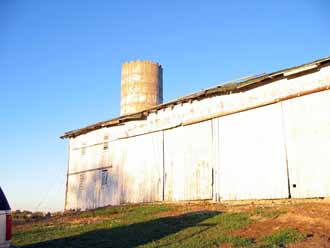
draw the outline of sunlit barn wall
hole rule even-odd
[[[70,209],[88,209],[108,205],[118,205],[120,202],[120,193],[121,187],[120,183],[121,169],[119,165],[122,160],[122,155],[120,152],[121,141],[110,142],[106,141],[100,145],[90,146],[84,148],[84,154],[82,154],[82,148],[77,148],[71,149],[69,162],[68,189],[66,206]],[[102,185],[102,175],[103,171],[108,171],[107,185]],[[104,144],[108,144],[108,149],[104,151]]]
[[[82,149],[71,149],[70,163],[72,169],[69,170],[68,183],[68,190],[66,208],[71,209],[87,209],[110,205],[118,205],[121,203],[128,203],[151,202],[162,200],[163,190],[163,132],[159,132],[130,138],[123,140],[110,141],[105,141],[100,145],[94,145],[85,148],[84,154],[81,154]],[[102,173],[106,173],[107,177],[106,182],[102,184]],[[83,172],[78,172],[77,168],[80,164]]]
[[[219,124],[219,149],[218,147],[219,159],[217,170],[219,179],[219,192],[220,200],[270,199],[285,198],[289,196],[286,158],[285,149],[282,117],[281,104],[271,105],[239,113],[218,118]]]
[[[163,193],[163,135],[161,131],[156,133],[153,133],[121,140],[121,145],[120,149],[117,149],[118,153],[122,154],[122,159],[118,165],[121,169],[120,182],[121,182],[120,203],[135,203],[148,202],[161,201]]]
[[[87,208],[131,202],[143,202],[163,200],[188,200],[213,198],[214,200],[287,198],[290,192],[293,197],[330,197],[329,190],[329,156],[324,153],[330,147],[329,138],[329,91],[320,92],[298,97],[300,93],[316,89],[322,86],[330,86],[330,71],[328,66],[318,71],[290,79],[284,79],[241,93],[217,96],[171,106],[149,114],[146,120],[130,121],[122,125],[99,129],[70,139],[70,152],[66,208]],[[102,172],[107,167],[111,167],[108,171],[110,180],[107,186],[101,186]],[[86,185],[84,189],[80,186],[80,174],[86,174]],[[276,100],[290,96],[297,97],[283,102]],[[104,151],[104,142],[109,144],[108,151]],[[258,107],[264,105],[268,106],[244,111],[248,108]],[[85,149],[85,155],[81,155],[81,149]]]
[[[284,118],[288,159],[289,168],[290,188],[292,197],[297,198],[324,197],[330,197],[330,108],[330,90],[309,95],[283,102]]]
[[[164,192],[165,190],[164,200],[168,201],[189,200],[212,199],[213,170],[212,147],[212,125],[211,121],[206,121],[192,125],[180,127],[164,131],[164,168],[165,172],[164,179]]]

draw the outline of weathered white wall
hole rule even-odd
[[[282,125],[281,106],[277,104],[272,105],[240,113],[219,118],[219,158],[218,171],[219,191],[220,199],[225,200],[264,199],[284,198],[288,197],[288,186],[283,132]]]
[[[220,201],[220,189],[221,183],[220,185],[221,180],[220,175],[220,147],[219,122],[219,118],[215,118],[211,120],[212,122],[212,149],[213,169],[213,194],[212,199],[215,201]]]
[[[318,71],[292,79],[285,79],[241,93],[213,97],[168,107],[149,114],[146,120],[130,121],[118,126],[99,129],[79,136],[70,140],[69,176],[66,208],[87,208],[124,203],[152,202],[164,200],[184,200],[207,199],[221,200],[286,198],[289,194],[286,155],[288,159],[290,189],[293,197],[307,197],[330,196],[329,179],[330,156],[327,155],[330,144],[330,115],[327,109],[329,102],[329,91],[309,95],[251,110],[208,120],[190,125],[186,124],[217,114],[243,110],[283,97],[303,91],[315,89],[321,86],[330,86],[330,67],[325,67]],[[101,168],[109,170],[109,185],[101,187]],[[86,184],[82,189],[79,185],[80,173],[86,173]],[[107,151],[103,149],[105,141],[110,145]],[[85,154],[81,155],[84,148]]]
[[[213,166],[212,153],[212,130],[211,121],[206,121],[200,123],[168,130],[164,132],[164,157],[165,179],[165,200],[169,201],[184,200],[212,199],[212,170]]]
[[[103,148],[103,144],[100,144],[92,146],[87,146],[84,148],[71,149],[70,154],[70,162],[69,173],[73,173],[78,172],[83,170],[87,170],[108,166],[109,164],[109,151],[104,151]],[[83,153],[82,149],[86,150]]]
[[[163,136],[162,132],[155,133],[119,140],[108,142],[108,149],[104,150],[103,145],[85,146],[85,152],[83,155],[81,149],[75,148],[71,150],[70,163],[69,169],[67,202],[66,209],[86,209],[99,207],[109,205],[118,205],[121,203],[128,203],[151,202],[162,200],[163,188]],[[108,181],[107,185],[101,185],[101,177],[102,169],[108,170]],[[83,185],[81,187],[81,174],[84,174],[85,178]]]
[[[123,140],[120,152],[123,154],[121,163],[117,166],[121,166],[121,176],[119,180],[122,182],[120,201],[122,203],[133,203],[148,202],[161,201],[163,193],[163,136],[162,132],[158,132],[145,135],[139,136]]]
[[[295,198],[322,197],[330,197],[330,112],[329,108],[330,104],[330,91],[325,91],[282,102],[283,106],[288,156],[291,196]],[[297,187],[292,187],[294,183]]]
[[[120,202],[120,194],[121,186],[119,178],[120,178],[122,166],[121,165],[123,155],[121,151],[122,141],[118,140],[119,141],[109,142],[105,141],[108,145],[108,149],[104,150],[103,144],[94,146],[85,147],[85,152],[83,155],[80,149],[75,148],[70,151],[71,156],[69,162],[68,191],[66,208],[69,209],[86,209],[99,207],[109,205],[118,205]],[[102,168],[108,171],[108,180],[106,185],[101,186]],[[84,183],[81,183],[81,175],[84,174]]]

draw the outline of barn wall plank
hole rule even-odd
[[[219,119],[219,158],[220,156],[218,177],[219,183],[219,193],[222,200],[266,199],[283,198],[288,198],[288,189],[284,140],[282,124],[281,106],[277,104],[223,117]]]
[[[165,201],[188,200],[212,199],[212,169],[213,165],[212,136],[211,121],[208,121],[200,123],[164,131],[164,153],[165,183]]]
[[[163,192],[163,136],[162,132],[155,133],[144,135],[123,140],[121,149],[122,155],[122,159],[120,164],[121,170],[121,190],[120,203],[135,203],[148,202],[161,201]]]
[[[290,182],[290,186],[292,197],[297,198],[322,197],[330,197],[330,113],[329,109],[330,103],[330,91],[325,91],[290,100],[282,103],[283,108],[287,147],[288,153],[288,159]]]

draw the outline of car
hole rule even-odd
[[[10,247],[11,234],[12,230],[12,219],[11,210],[8,202],[0,186],[0,248],[6,248]]]

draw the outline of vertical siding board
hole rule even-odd
[[[75,209],[77,209],[77,185],[76,178],[73,176],[68,176],[68,186],[67,192],[68,190],[67,197],[66,206],[66,210]]]
[[[99,206],[118,205],[119,203],[120,188],[119,181],[119,169],[121,165],[120,162],[121,162],[120,158],[121,156],[120,147],[121,145],[119,140],[114,142],[109,142],[108,148],[104,153],[100,155],[102,161],[99,166],[107,167],[108,175],[108,180],[106,185],[101,185],[102,179],[102,170],[98,170],[98,181],[96,191],[99,191]]]
[[[330,90],[313,94],[293,99],[283,102],[283,108],[285,123],[285,127],[288,157],[288,161],[290,180],[290,187],[292,198],[330,197],[330,158],[329,154],[330,148],[330,113],[329,109],[330,103]]]
[[[211,121],[207,121],[199,123],[164,131],[164,152],[165,156],[164,161],[164,165],[166,178],[165,189],[165,200],[169,201],[186,200],[212,199],[212,167],[213,162],[212,153],[212,138]]]
[[[288,198],[287,175],[285,157],[285,151],[281,115],[281,109],[279,104],[275,104],[268,106],[220,118],[219,123],[219,138],[220,148],[219,152],[220,162],[220,170],[217,177],[219,182],[220,192],[220,197],[224,200],[263,199]]]
[[[164,152],[165,158],[164,156],[165,182],[165,201],[171,201],[180,200],[180,194],[183,182],[184,182],[184,178],[181,177],[183,168],[183,156],[179,156],[180,150],[182,147],[181,143],[182,141],[182,135],[181,128],[175,128],[175,129],[164,131]],[[175,164],[177,166],[174,168]]]
[[[146,202],[161,201],[163,189],[161,188],[163,177],[163,137],[162,132],[159,132],[150,134],[134,137],[123,140],[125,148],[123,149],[124,153],[124,159],[122,162],[122,191],[124,196],[120,201],[124,203],[133,203]]]
[[[216,201],[220,201],[220,178],[219,174],[220,170],[219,155],[220,155],[219,142],[219,118],[214,118],[216,119],[212,119],[212,135],[213,163],[213,190],[213,200]]]
[[[81,173],[70,175],[69,174],[68,199],[67,209],[88,209],[110,205],[119,205],[118,192],[118,167],[119,169],[117,158],[120,153],[116,148],[119,146],[113,142],[105,152],[102,145],[93,146],[86,150],[86,155],[81,155],[80,150],[75,150],[74,158],[70,162],[71,173],[80,171],[76,169],[82,167]],[[108,172],[108,185],[101,186],[101,170],[102,169],[84,172],[87,169],[94,169],[112,166],[112,168],[107,168]],[[85,180],[84,187],[80,189],[80,175],[85,174]],[[93,163],[85,161],[94,161]],[[85,165],[89,164],[89,166]]]

